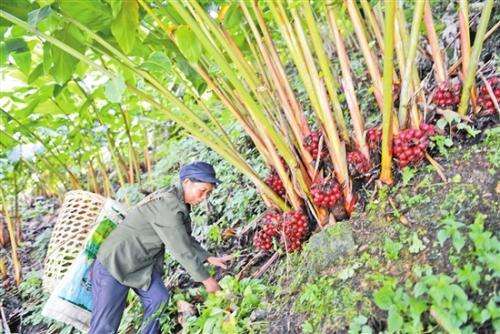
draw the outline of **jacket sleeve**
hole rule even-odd
[[[151,220],[151,224],[153,228],[159,236],[165,245],[165,249],[169,252],[172,257],[182,265],[195,281],[200,282],[210,277],[203,264],[208,256],[208,252],[204,251],[199,244],[187,231],[183,221],[183,213],[175,199],[167,199],[151,202],[149,206],[151,210],[154,214]]]
[[[203,248],[200,244],[192,235],[191,221],[188,216],[187,219],[190,222],[186,224],[185,224],[187,231],[190,236],[192,243],[198,253],[198,255],[206,261],[207,258],[213,255]]]

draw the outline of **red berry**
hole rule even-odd
[[[311,187],[311,192],[315,205],[320,207],[329,208],[333,207],[336,203],[342,196],[340,185],[335,179],[329,179],[327,180],[319,178],[314,181]],[[305,217],[303,217],[304,224],[307,221]]]
[[[347,158],[349,165],[353,171],[358,173],[363,174],[367,173],[370,169],[370,163],[360,151],[356,150],[348,153]]]
[[[459,103],[459,99],[461,88],[461,82],[453,85],[448,81],[441,83],[437,89],[433,97],[433,101],[437,106],[442,107],[455,107]]]
[[[314,131],[304,138],[303,143],[304,146],[307,151],[312,155],[313,159],[316,159],[318,155],[320,138],[323,134],[319,131]],[[320,154],[320,158],[324,158],[328,155],[328,151],[326,145],[323,140],[323,142]]]

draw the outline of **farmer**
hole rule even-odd
[[[209,275],[203,264],[207,263],[226,269],[225,263],[230,260],[231,256],[213,257],[191,236],[190,207],[199,203],[206,199],[219,182],[211,165],[203,162],[195,162],[180,168],[180,183],[169,188],[160,190],[150,195],[130,210],[125,219],[109,236],[102,244],[90,272],[93,300],[93,308],[89,334],[105,334],[117,332],[125,306],[128,291],[131,287],[140,298],[144,308],[142,333],[160,333],[159,314],[169,298],[169,291],[165,286],[162,279],[164,254],[165,250],[184,267],[195,281],[202,282],[208,292],[214,292],[220,289],[217,281]]]

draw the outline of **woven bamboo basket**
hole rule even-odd
[[[103,208],[106,201],[105,197],[90,192],[79,190],[75,190],[67,193],[55,224],[49,244],[44,266],[43,289],[50,293],[64,276],[77,256],[81,252],[89,232],[97,222],[97,218]]]

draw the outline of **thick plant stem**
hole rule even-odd
[[[385,18],[384,51],[384,69],[383,73],[384,97],[384,101],[382,133],[382,156],[380,180],[387,184],[393,184],[392,173],[392,148],[392,128],[391,124],[393,115],[392,109],[393,101],[392,97],[393,63],[394,24],[394,18],[395,14],[396,2],[392,0],[385,0]]]
[[[418,41],[420,30],[420,23],[422,19],[424,7],[424,1],[417,1],[415,5],[413,18],[408,49],[408,53],[404,70],[402,77],[402,81],[399,105],[399,123],[401,128],[405,128],[407,121],[409,99],[410,91],[410,87],[412,80],[412,72],[414,68],[414,62],[416,57],[416,53],[418,45]]]
[[[363,10],[363,12],[368,21],[370,25],[378,45],[380,49],[383,49],[384,44],[381,30],[370,5],[368,1],[366,0],[360,0],[361,5]]]
[[[330,29],[333,35],[333,38],[342,72],[344,92],[354,126],[356,141],[358,147],[365,157],[369,160],[369,150],[366,144],[364,133],[364,121],[355,92],[354,84],[352,74],[351,75],[350,63],[345,45],[339,30],[337,23],[337,19],[333,9],[329,7],[327,10],[327,17]]]
[[[350,17],[352,21],[354,30],[367,65],[368,71],[372,80],[374,94],[380,109],[383,110],[382,85],[381,86],[382,79],[380,74],[379,65],[376,58],[371,51],[366,34],[365,26],[354,0],[344,0]]]
[[[160,110],[164,112],[167,118],[180,124],[196,138],[201,142],[207,145],[242,172],[245,175],[259,188],[263,195],[270,199],[276,206],[283,210],[288,210],[289,208],[282,198],[272,191],[258,176],[245,161],[238,157],[231,154],[216,142],[209,140],[212,138],[207,138],[202,131],[189,123],[182,120],[178,115],[174,114],[169,110],[159,103],[155,101],[152,97],[134,87],[129,86],[129,89],[149,102]]]
[[[18,255],[17,242],[15,234],[15,227],[11,218],[8,211],[7,204],[3,188],[0,188],[0,192],[2,203],[2,208],[3,214],[5,219],[10,240],[11,250],[12,263],[14,271],[14,279],[18,287],[21,282],[22,276],[21,268],[21,264]]]
[[[109,176],[107,172],[107,169],[105,165],[102,160],[101,155],[102,154],[98,153],[96,158],[99,166],[100,167],[100,171],[103,181],[103,188],[104,196],[108,197],[112,197],[114,193],[112,186],[110,182]]]
[[[468,0],[460,0],[459,3],[459,13],[458,11],[459,20],[460,40],[462,60],[462,78],[465,78],[467,71],[467,67],[470,61],[471,46],[470,44],[469,21],[469,14],[468,7],[469,5]],[[471,88],[471,101],[474,111],[476,108],[476,92],[473,84]]]
[[[488,24],[493,6],[494,0],[486,0],[483,9],[477,30],[470,58],[470,62],[467,66],[467,72],[465,77],[459,106],[458,110],[458,114],[465,117],[472,88],[474,83],[478,63]]]
[[[260,9],[255,2],[252,2],[252,8],[262,33],[262,37],[254,23],[249,10],[244,3],[240,3],[240,5],[259,48],[264,61],[269,72],[270,80],[274,83],[273,87],[282,105],[282,109],[294,135],[299,149],[301,158],[308,171],[310,178],[313,174],[311,166],[313,158],[305,148],[303,142],[303,138],[310,133],[306,118],[298,101],[297,100],[288,80],[282,63]]]
[[[100,193],[97,181],[96,176],[95,170],[92,164],[92,162],[91,160],[88,164],[88,168],[89,176],[88,174],[89,182],[89,189],[92,189],[93,192],[97,194],[101,194]]]
[[[441,52],[441,49],[439,45],[438,38],[435,28],[430,5],[429,0],[425,0],[424,9],[424,23],[426,27],[428,39],[431,49],[433,59],[434,63],[434,67],[436,78],[438,83],[441,83],[447,80],[447,74],[446,76],[445,66]]]
[[[328,96],[325,88],[320,79],[306,39],[295,9],[292,13],[294,17],[294,28],[288,18],[285,10],[280,2],[269,2],[268,4],[272,14],[278,24],[287,44],[290,53],[305,87],[315,113],[323,129],[326,136],[326,142],[338,181],[343,185],[344,195],[349,204],[352,200],[352,186],[348,174],[345,150],[345,146],[340,140],[334,119],[328,104]]]
[[[339,129],[339,133],[344,141],[348,143],[350,141],[348,129],[347,129],[340,102],[337,93],[337,91],[339,84],[335,78],[330,68],[330,61],[327,56],[323,45],[317,23],[315,21],[311,5],[308,1],[304,1],[302,6],[306,24],[308,28],[313,46],[316,53],[322,74],[324,77],[324,82],[331,100],[334,113],[335,120]],[[353,117],[354,127],[356,131],[356,137],[358,142],[359,140],[357,130],[361,130],[361,134],[363,131],[363,120],[358,117]],[[364,139],[363,134],[360,138]]]

